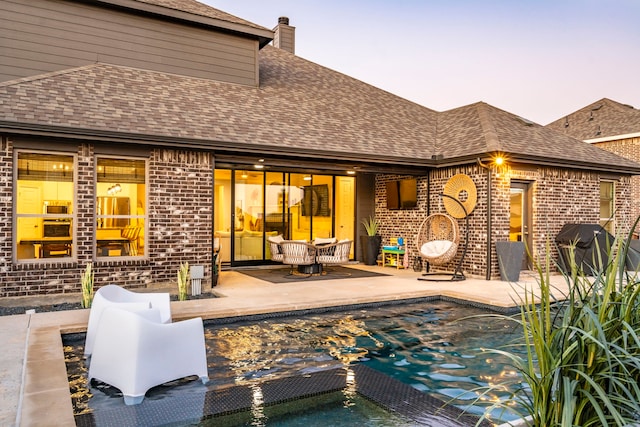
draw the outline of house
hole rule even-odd
[[[359,221],[373,214],[380,220],[383,243],[401,235],[407,239],[411,261],[416,255],[414,237],[427,214],[444,211],[443,186],[460,173],[473,180],[478,202],[467,218],[469,235],[462,267],[466,274],[492,278],[499,274],[494,242],[502,240],[525,240],[536,256],[544,255],[546,244],[566,222],[598,222],[604,185],[610,192],[616,228],[630,228],[630,176],[640,173],[639,164],[482,102],[438,113],[295,55],[295,28],[283,17],[273,31],[191,0],[8,0],[0,3],[0,57],[0,114],[2,234],[0,249],[0,297],[79,292],[81,271],[92,261],[97,286],[115,282],[133,289],[172,281],[181,262],[205,266],[205,284],[211,283],[213,239],[221,243],[223,260],[230,267],[269,263],[267,237],[278,233],[297,240],[331,236],[354,239],[352,259],[362,259],[359,236],[365,233]],[[413,182],[414,201],[401,207],[388,205],[387,183]],[[463,255],[459,254],[444,270],[451,270]],[[507,160],[500,166],[493,161],[499,157]]]
[[[640,161],[640,115],[640,110],[628,105],[617,102],[607,98],[603,98],[547,125],[550,128],[567,135],[634,161]],[[640,216],[640,177],[631,177],[631,216],[634,220]],[[603,212],[601,223],[607,223],[607,212]]]

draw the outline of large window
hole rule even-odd
[[[97,257],[140,257],[145,255],[145,230],[147,207],[146,176],[147,167],[144,159],[97,157],[96,186],[96,232],[95,236]]]
[[[614,209],[614,190],[615,192],[614,182],[608,181],[600,181],[600,225],[611,234],[615,234]]]
[[[14,200],[15,219],[14,226],[14,258],[18,261],[48,260],[73,257],[75,245],[74,241],[75,157],[68,154],[16,151],[17,168],[15,173]]]

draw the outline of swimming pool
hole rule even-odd
[[[289,405],[284,419],[295,420],[292,402],[310,398],[300,407],[319,414],[320,425],[325,426],[328,414],[336,412],[338,420],[347,420],[347,414],[374,415],[367,425],[402,425],[405,415],[409,421],[406,425],[415,425],[416,408],[412,407],[409,415],[401,403],[393,404],[398,394],[407,393],[424,402],[414,405],[422,411],[437,411],[443,400],[477,415],[485,411],[482,404],[472,404],[480,392],[477,388],[513,380],[517,383],[518,376],[505,361],[492,354],[482,353],[482,348],[497,348],[510,343],[522,333],[514,323],[479,317],[467,321],[461,318],[487,313],[481,309],[445,301],[430,301],[300,316],[235,322],[231,324],[207,323],[206,328],[207,347],[210,381],[206,387],[193,381],[178,381],[170,387],[155,387],[139,408],[124,408],[117,390],[107,386],[86,387],[86,371],[77,355],[82,353],[82,342],[66,342],[65,351],[78,426],[84,418],[99,419],[101,414],[131,411],[138,413],[144,411],[158,412],[160,407],[175,405],[184,413],[182,420],[197,424],[213,419],[221,426],[222,416],[240,418],[243,412],[251,420],[239,425],[266,425],[278,417],[275,403]],[[271,400],[256,403],[256,393],[272,389],[292,390],[291,381],[304,382],[308,383],[291,397],[269,392],[263,396]],[[244,404],[229,403],[226,407],[213,409],[208,401],[220,402],[225,394],[246,395]],[[497,390],[482,398],[488,402],[507,398],[512,390]],[[309,403],[327,400],[337,390],[338,404],[334,409]],[[351,403],[348,398],[350,374],[358,389]],[[326,382],[329,377],[332,387],[311,390]],[[388,411],[374,412],[372,404]],[[164,408],[163,412],[175,415],[176,411]],[[187,410],[187,401],[194,405],[194,410]],[[363,420],[342,425],[365,424]],[[502,416],[503,422],[516,416]],[[303,425],[314,425],[306,419]],[[389,415],[392,421],[383,421]]]

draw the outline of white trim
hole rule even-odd
[[[606,142],[615,140],[628,139],[633,138],[640,137],[640,132],[636,132],[634,133],[626,134],[609,136],[605,137],[590,139],[585,140],[583,141],[587,143],[591,143]]]

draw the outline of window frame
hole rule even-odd
[[[93,257],[96,262],[103,262],[127,260],[147,260],[149,257],[147,247],[148,249],[149,205],[149,157],[106,154],[94,154],[95,167],[94,174],[94,198],[93,221],[92,243],[93,251]],[[138,255],[131,255],[131,254],[115,256],[101,255],[98,250],[98,231],[100,228],[98,225],[100,219],[105,219],[108,215],[98,215],[98,189],[99,159],[109,159],[131,161],[143,161],[145,169],[144,178],[144,215],[128,214],[129,221],[142,219],[144,226],[142,227],[141,234],[144,238],[145,243],[143,253]],[[135,205],[132,209],[136,209]]]
[[[67,151],[41,150],[25,148],[15,148],[13,155],[13,173],[12,182],[13,186],[12,195],[12,237],[11,241],[12,247],[12,262],[15,264],[48,264],[64,262],[75,262],[77,259],[77,250],[78,246],[77,233],[78,168],[78,156],[76,152]],[[28,213],[22,214],[18,212],[19,192],[20,188],[19,181],[19,165],[20,155],[25,153],[67,157],[72,159],[73,168],[72,173],[72,181],[71,214],[48,214],[44,212],[44,202],[47,198],[43,191],[39,200],[43,207],[43,211],[39,213]],[[34,258],[18,258],[18,252],[19,245],[18,226],[19,218],[40,218],[43,222],[48,218],[69,218],[71,221],[69,232],[70,236],[71,256],[53,257],[40,257],[40,253],[36,255],[37,248],[34,243]],[[33,240],[45,239],[43,235],[39,238],[34,238]],[[40,234],[44,233],[43,223],[41,226],[42,230]],[[56,182],[54,181],[43,181],[44,182]]]
[[[610,180],[602,179],[599,183],[599,222],[600,226],[607,230],[610,234],[615,235],[616,224],[615,217],[616,188],[615,180]],[[602,191],[604,183],[610,186],[611,192],[611,197],[606,199],[603,198],[603,193]],[[608,216],[606,218],[601,215],[603,215],[602,206],[605,200],[609,203],[610,207],[610,211]]]

